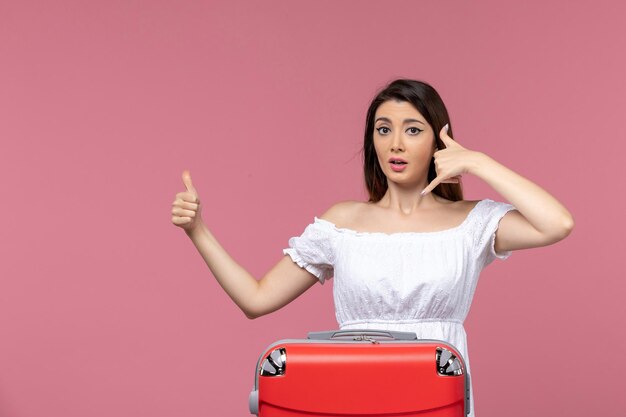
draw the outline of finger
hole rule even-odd
[[[443,183],[459,183],[462,178],[462,175],[460,174],[455,176],[454,176],[446,179],[441,182]]]
[[[440,138],[446,147],[446,148],[450,146],[452,144],[456,144],[456,143],[448,134],[448,124],[446,124],[440,131]]]
[[[197,192],[192,183],[191,177],[189,172],[190,171],[187,170],[183,171],[182,178],[185,185],[187,189],[187,191],[191,192],[195,195],[197,196]]]
[[[421,195],[425,195],[428,193],[438,185],[444,180],[444,177],[442,176],[437,176],[421,193]]]
[[[194,217],[196,216],[196,212],[191,210],[188,210],[180,208],[175,208],[173,209],[172,210],[172,214],[173,214],[180,217]]]
[[[189,223],[193,220],[191,218],[187,217],[181,217],[173,216],[172,218],[172,222],[177,225],[180,225]]]
[[[197,195],[189,191],[184,191],[176,194],[176,199],[173,204],[182,202],[189,203],[200,204],[200,200]]]
[[[199,206],[199,204],[182,200],[175,200],[172,204],[173,206],[177,206],[182,208],[184,209],[197,211]]]
[[[449,127],[448,123],[441,128],[439,135],[441,138],[446,137],[450,138],[449,137],[448,133]]]

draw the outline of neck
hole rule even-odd
[[[387,191],[381,200],[375,204],[383,208],[388,209],[399,214],[410,215],[421,210],[433,208],[438,203],[432,191],[423,196],[418,192],[428,185],[424,184],[419,187],[402,187],[392,183],[388,186]]]

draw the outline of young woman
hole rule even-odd
[[[187,190],[176,195],[172,211],[172,222],[186,231],[223,289],[250,319],[276,311],[290,302],[316,283],[335,276],[333,291],[337,319],[340,329],[379,329],[415,332],[418,337],[448,341],[460,351],[471,375],[464,322],[468,313],[481,270],[497,258],[505,260],[515,250],[549,245],[564,239],[574,227],[573,217],[563,205],[539,186],[502,165],[484,153],[467,149],[454,140],[447,110],[438,93],[427,83],[399,78],[377,93],[367,112],[363,152],[365,183],[370,197],[368,202],[346,201],[337,203],[306,227],[301,236],[291,238],[284,257],[261,280],[257,280],[231,258],[201,220],[200,200],[187,171],[182,174]],[[477,175],[511,203],[488,200],[463,201],[461,178],[463,174]],[[470,385],[470,416],[474,416],[473,390]]]

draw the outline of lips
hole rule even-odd
[[[408,163],[404,160],[400,158],[393,158],[389,159],[389,165],[391,169],[392,170],[396,172],[400,172],[404,170],[406,167]]]
[[[401,158],[390,158],[388,162],[394,165],[403,165],[409,163]]]

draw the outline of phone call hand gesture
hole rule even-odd
[[[202,224],[201,211],[201,204],[196,190],[193,185],[189,171],[185,170],[182,174],[182,179],[187,191],[180,192],[176,194],[176,198],[172,204],[172,223],[188,232],[193,230]]]
[[[433,155],[437,177],[421,192],[422,196],[428,193],[441,183],[460,183],[462,174],[468,173],[473,159],[477,152],[466,149],[453,139],[447,133],[447,125],[440,130],[440,137],[446,148],[436,151]]]

